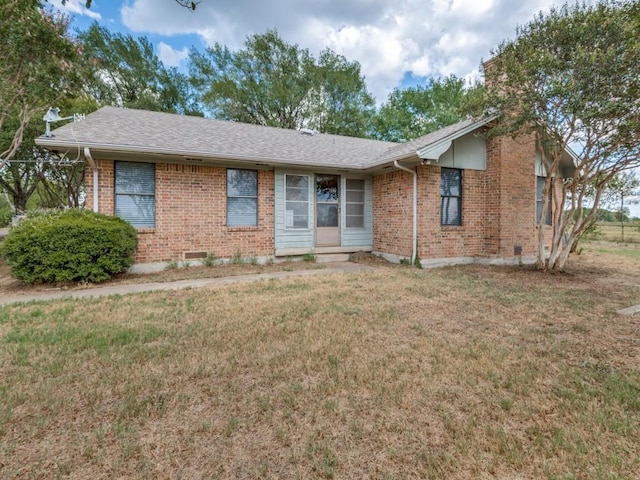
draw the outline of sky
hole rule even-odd
[[[89,11],[84,6],[86,0],[68,0],[63,7],[60,0],[50,0],[51,4],[72,16],[72,29],[85,30],[95,21],[114,32],[147,37],[154,45],[158,56],[166,66],[185,68],[189,51],[192,47],[201,50],[217,42],[235,50],[241,48],[247,36],[275,28],[284,40],[307,49],[316,57],[327,47],[351,61],[359,61],[369,89],[380,105],[395,88],[422,85],[430,78],[453,75],[472,81],[480,78],[480,63],[491,58],[491,52],[503,41],[515,38],[517,27],[524,25],[538,13],[563,4],[564,0],[264,0],[201,0],[195,11],[181,7],[173,0],[94,0]],[[632,215],[640,216],[640,205],[631,206]]]
[[[173,0],[94,0],[90,10],[84,8],[85,0],[68,0],[65,7],[55,0],[51,2],[73,17],[72,28],[86,29],[94,20],[113,31],[140,36],[147,36],[153,43],[160,59],[168,66],[184,67],[190,47],[202,49],[217,42],[234,50],[240,48],[248,35],[276,28],[284,40],[307,49],[316,56],[327,47],[351,60],[359,62],[371,92],[381,104],[394,88],[424,83],[426,78],[452,75],[469,79],[477,78],[481,61],[491,58],[491,50],[504,40],[515,36],[516,27],[529,21],[541,10],[547,11],[555,2],[551,0],[394,0],[201,0],[195,11],[181,7]]]

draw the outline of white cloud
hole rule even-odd
[[[164,42],[160,42],[157,47],[157,54],[161,61],[167,66],[171,67],[175,67],[179,66],[180,62],[184,60],[188,57],[189,52],[187,48],[184,48],[180,50],[177,50],[172,47]]]
[[[72,14],[84,16],[88,17],[95,20],[100,20],[103,18],[100,14],[85,7],[86,3],[84,0],[67,0],[63,6],[61,0],[50,0],[50,3],[56,8],[68,14]]]
[[[180,34],[196,34],[208,45],[218,42],[234,49],[241,47],[247,35],[275,28],[286,41],[297,44],[317,55],[324,48],[328,47],[349,59],[360,62],[369,87],[380,103],[409,71],[418,77],[455,75],[467,78],[477,75],[480,60],[490,58],[490,51],[505,39],[514,37],[516,26],[527,23],[539,10],[546,10],[559,0],[429,0],[321,0],[305,3],[298,0],[273,0],[262,2],[246,0],[202,0],[195,12],[179,7],[173,1],[131,0],[121,8],[122,22],[133,32],[144,34],[150,33],[168,36]]]

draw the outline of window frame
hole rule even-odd
[[[546,176],[536,175],[536,225],[539,226],[542,224],[541,220],[542,212],[542,207],[543,201],[542,194],[546,180]],[[544,225],[548,226],[552,226],[553,195],[553,183],[552,183],[548,193],[548,202],[549,206],[545,220]]]
[[[361,178],[345,178],[345,229],[366,229],[366,224],[365,220],[366,214],[366,180]],[[362,192],[362,201],[360,202],[349,201],[349,191],[356,192]],[[354,215],[349,215],[349,205],[362,205],[362,214]],[[351,181],[362,182],[362,190],[349,189],[349,182]],[[355,218],[353,217],[362,219],[361,225],[355,226],[349,226],[349,218]]]
[[[226,226],[231,228],[240,227],[258,227],[258,215],[259,207],[258,203],[259,195],[259,174],[258,170],[252,169],[228,168],[226,170]],[[229,221],[230,216],[229,213],[229,207],[231,203],[228,199],[239,199],[237,198],[252,199],[255,201],[254,221],[251,223],[244,223],[230,224]],[[230,177],[229,172],[243,171],[255,173],[255,195],[246,195],[230,194],[229,183]]]
[[[311,198],[310,200],[311,190],[311,176],[307,174],[284,174],[284,226],[286,230],[309,230],[311,217],[310,212]],[[301,200],[288,200],[287,196],[288,188],[287,181],[288,177],[305,177],[307,180],[307,191],[306,202]],[[292,223],[289,227],[287,220],[287,203],[306,203],[306,227],[295,226],[295,222],[292,217]]]
[[[114,214],[128,222],[137,229],[154,228],[156,227],[156,163],[138,162],[114,161]],[[153,192],[143,192],[119,191],[118,180],[118,175],[119,169],[125,167],[142,166],[152,169],[153,188]],[[151,225],[144,223],[146,224],[141,225],[135,221],[135,219],[126,218],[118,213],[118,205],[120,197],[131,197],[152,198],[152,208],[153,212]]]
[[[440,221],[441,227],[461,227],[463,224],[463,169],[441,167],[440,178]],[[459,178],[458,191],[458,195],[449,194],[445,195],[443,191],[443,177],[446,172],[458,172]],[[444,211],[445,211],[444,206],[446,201],[452,198],[457,199],[458,205],[457,223],[446,222],[445,224]]]

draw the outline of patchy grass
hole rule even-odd
[[[615,310],[640,302],[640,260],[589,250],[571,260],[567,274],[545,274],[526,268],[492,268],[472,266],[427,270],[392,267],[371,273],[330,275],[195,290],[25,304],[0,308],[0,478],[361,478],[384,479],[423,478],[603,478],[637,478],[640,471],[640,339],[637,318],[618,316]]]
[[[588,242],[590,243],[585,243],[586,247],[592,251],[608,255],[627,257],[636,259],[640,259],[640,243],[636,244],[633,243],[629,244],[618,244],[610,242]]]
[[[588,254],[586,258],[582,258],[582,263],[605,266],[611,265],[615,267],[620,274],[633,276],[640,267],[640,243],[625,243],[606,241],[589,241],[581,243],[581,248]]]
[[[60,290],[74,290],[106,286],[110,285],[167,282],[180,280],[206,278],[214,278],[283,271],[288,271],[325,268],[325,265],[299,261],[273,262],[266,264],[259,264],[251,258],[249,259],[226,264],[215,264],[203,265],[200,261],[183,262],[179,264],[176,262],[168,263],[166,269],[158,273],[146,274],[119,274],[109,281],[98,284],[84,283],[65,283],[53,285],[45,284],[27,285],[13,278],[7,264],[0,259],[0,297],[25,293],[31,293]]]

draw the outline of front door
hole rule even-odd
[[[339,201],[339,194],[340,176],[332,175],[316,175],[316,246],[340,246],[340,229],[339,220],[340,216]]]

